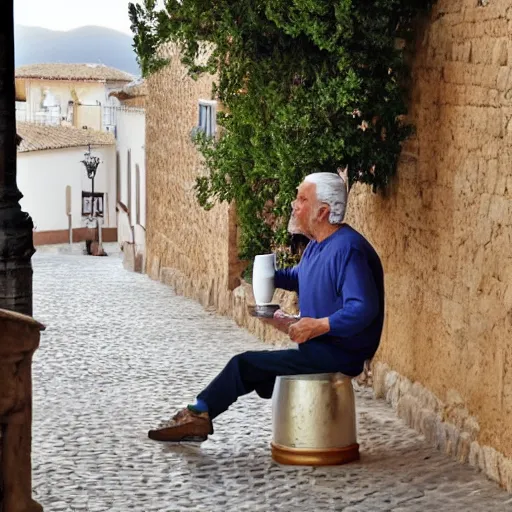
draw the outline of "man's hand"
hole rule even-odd
[[[298,320],[298,318],[294,316],[286,314],[281,310],[277,310],[274,314],[274,318],[259,318],[264,323],[271,325],[275,328],[288,335],[290,325],[295,324]]]
[[[299,344],[321,335],[328,333],[330,329],[329,321],[328,317],[320,319],[306,317],[301,319],[297,322],[290,326],[288,333],[291,340]]]

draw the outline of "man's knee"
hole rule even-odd
[[[243,364],[244,353],[241,353],[231,357],[226,366],[226,369],[232,372],[241,373]]]
[[[228,364],[232,366],[236,366],[245,365],[249,363],[257,357],[257,354],[261,354],[261,352],[255,351],[247,351],[236,355],[231,358]]]
[[[227,365],[231,371],[238,373],[242,379],[257,380],[261,379],[261,371],[265,372],[265,353],[269,351],[246,351],[232,357]]]

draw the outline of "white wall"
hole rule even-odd
[[[145,160],[145,113],[143,109],[127,108],[119,108],[117,111],[117,149],[119,153],[120,163],[120,183],[121,201],[128,206],[128,194],[131,193],[131,224],[135,226],[136,220],[136,199],[137,195],[136,186],[136,167],[138,164],[140,171],[140,225],[146,227],[146,183]],[[130,168],[131,176],[131,191],[128,191],[128,151],[131,150],[131,164]]]
[[[87,148],[81,147],[53,150],[37,151],[22,153],[18,153],[17,168],[17,177],[18,187],[24,197],[20,202],[22,209],[30,214],[33,219],[36,231],[45,231],[62,230],[68,228],[68,220],[65,207],[65,193],[67,184],[72,187],[72,206],[73,228],[83,227],[81,212],[81,198],[82,190],[91,192],[91,182],[87,177],[85,168],[81,161]],[[99,165],[95,181],[95,191],[107,194],[107,206],[108,210],[105,214],[104,227],[116,227],[115,199],[116,193],[115,168],[115,146],[105,146],[93,147],[93,154],[100,157],[102,163]]]
[[[45,92],[48,91],[50,99],[49,102],[60,106],[60,113],[61,117],[65,117],[67,113],[68,103],[70,101],[78,102],[84,105],[120,105],[119,101],[115,98],[108,98],[108,93],[114,88],[122,87],[122,84],[113,83],[89,82],[85,82],[61,80],[35,80],[27,79],[26,84],[26,92],[27,96],[26,105],[26,121],[36,121],[35,114],[41,110],[41,106],[44,102]]]

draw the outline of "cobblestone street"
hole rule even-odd
[[[449,511],[496,512],[512,510],[512,497],[470,467],[463,466],[427,446],[421,437],[404,425],[385,402],[373,400],[370,390],[357,390],[358,432],[362,460],[345,466],[316,468],[278,466],[270,458],[271,424],[271,403],[252,395],[244,397],[215,422],[215,434],[204,444],[165,445],[147,440],[147,430],[193,398],[236,352],[269,348],[231,321],[204,310],[199,304],[176,295],[169,288],[142,275],[126,272],[118,256],[102,258],[44,252],[34,256],[34,317],[48,326],[34,359],[33,478],[34,496],[48,512],[71,511],[233,511],[327,511],[362,512]]]

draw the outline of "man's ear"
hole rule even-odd
[[[327,205],[322,205],[319,211],[319,216],[322,221],[324,220],[328,220],[328,219],[330,215],[330,207]]]

